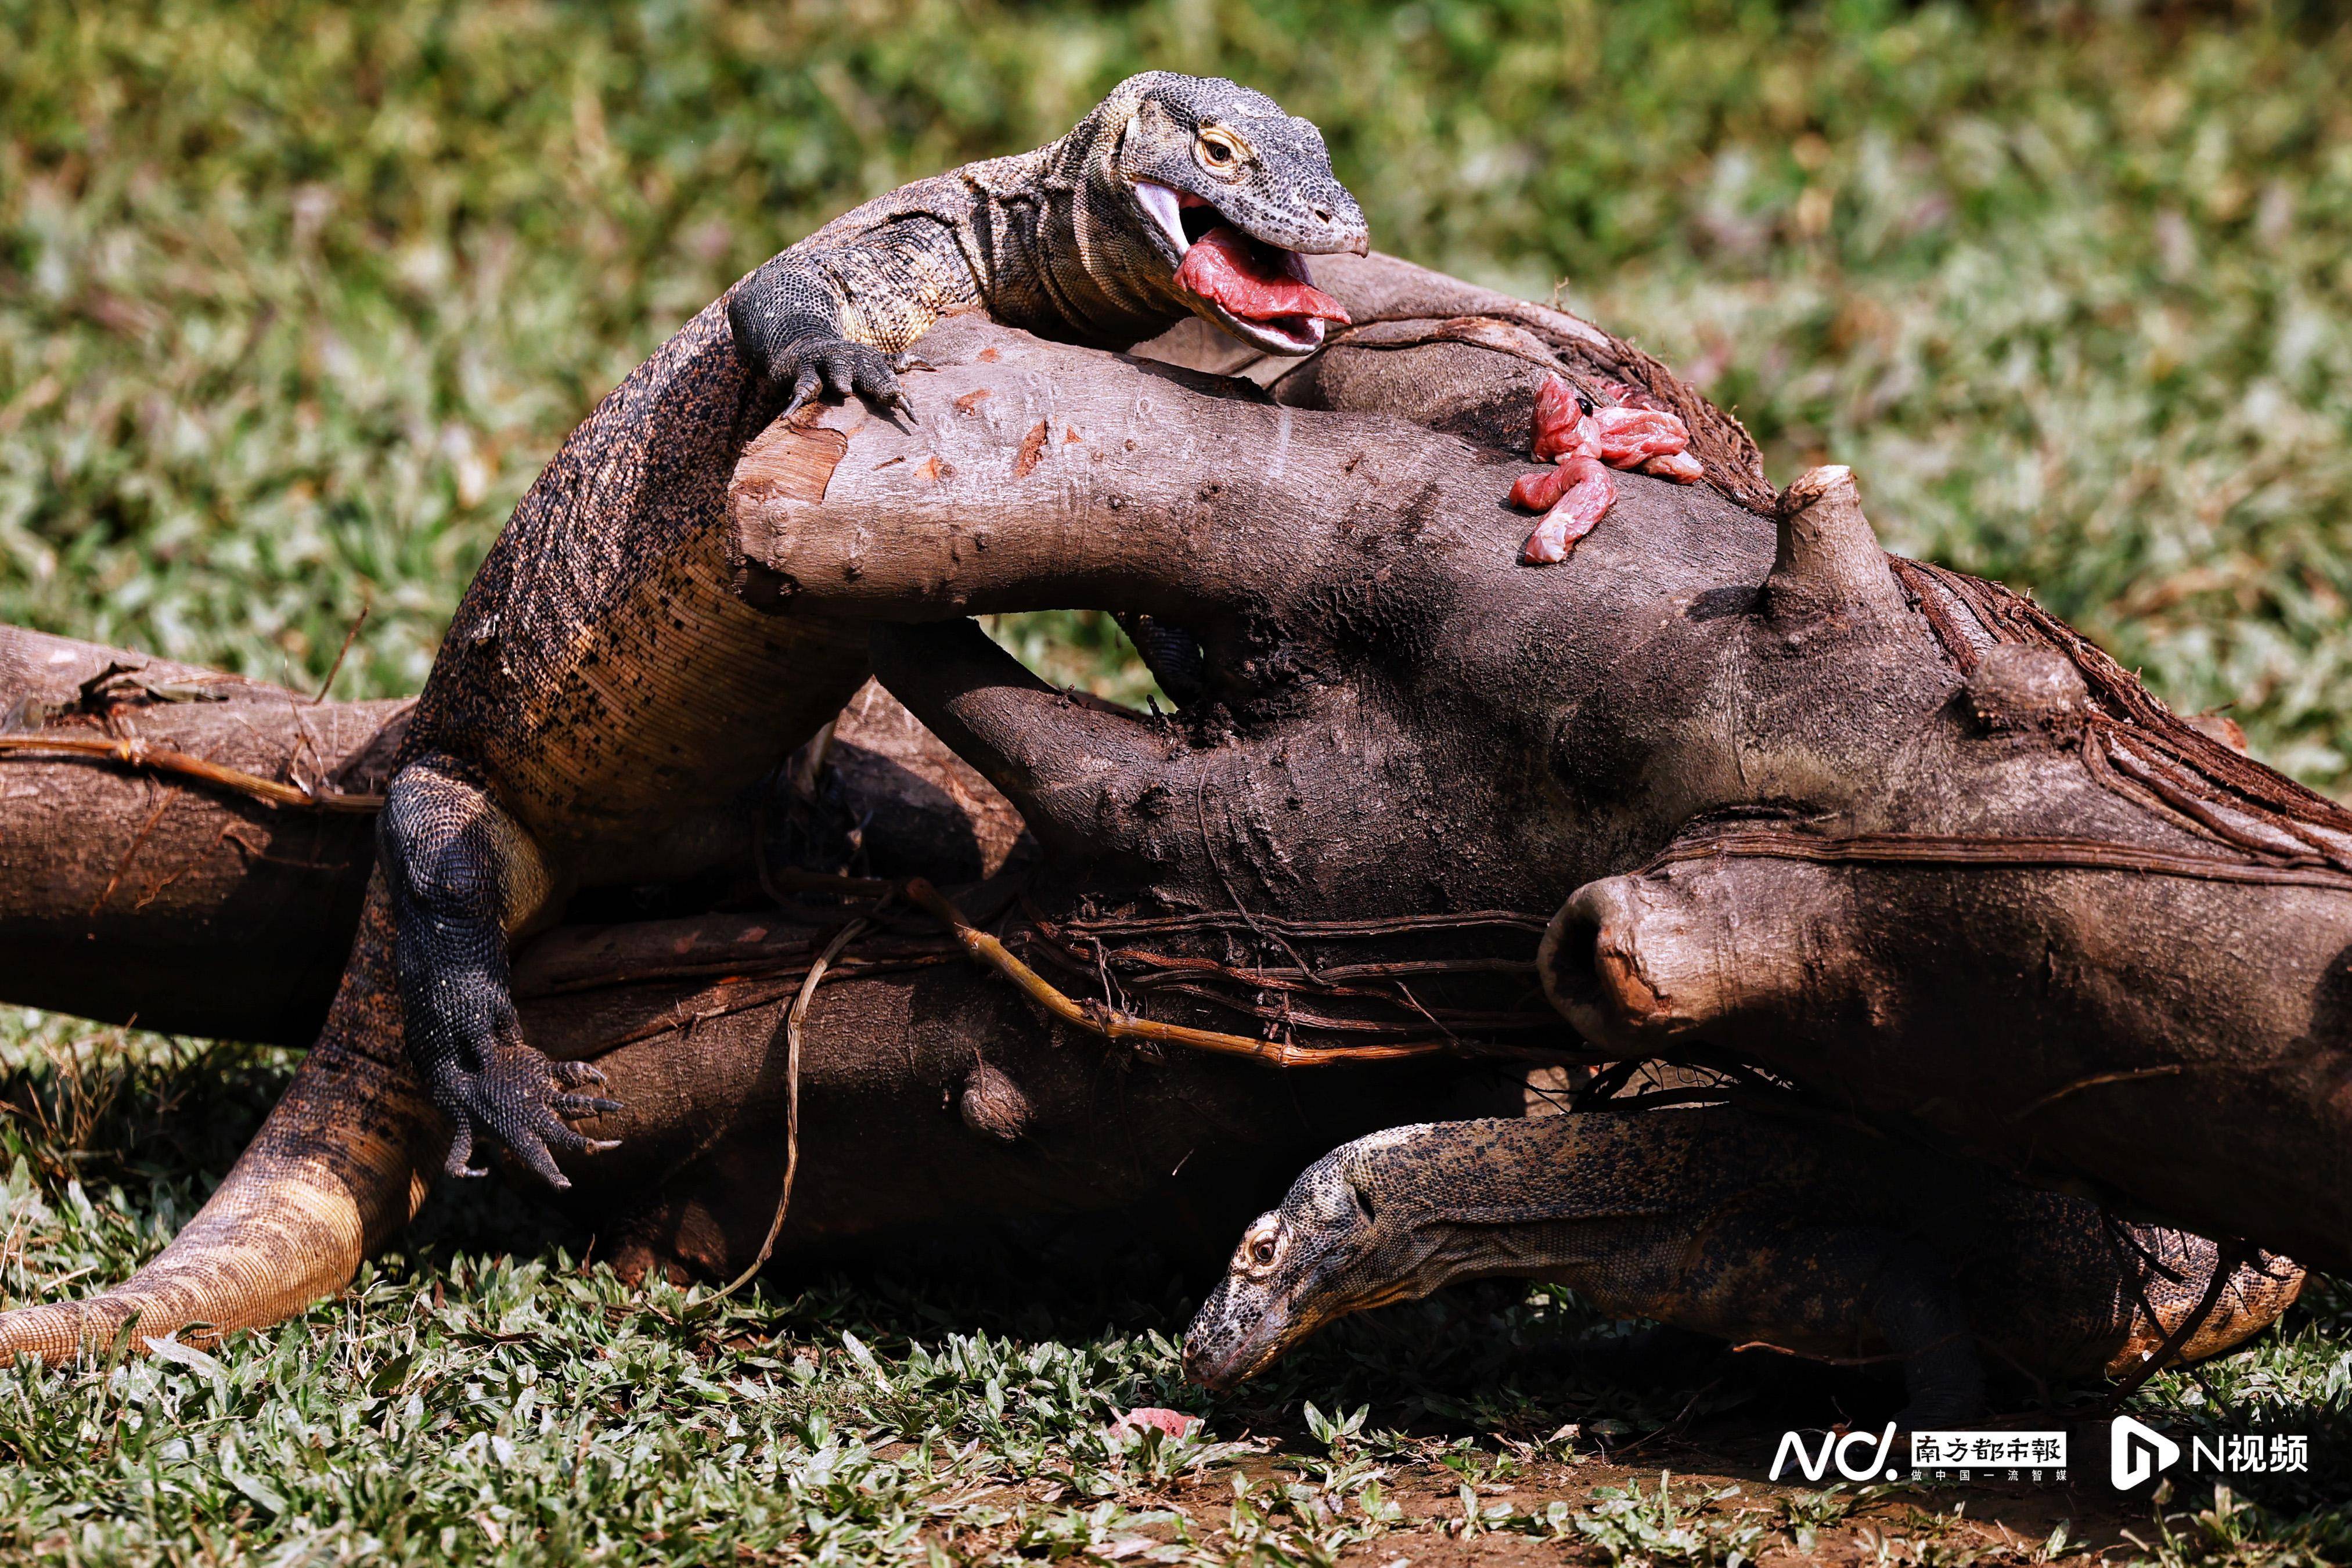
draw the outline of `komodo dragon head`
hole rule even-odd
[[[1260,1217],[1246,1229],[1226,1275],[1201,1308],[1187,1333],[1183,1360],[1189,1379],[1220,1392],[1251,1377],[1322,1324],[1349,1313],[1425,1296],[1454,1280],[1508,1270],[1515,1260],[1507,1227],[1475,1224],[1478,1191],[1496,1187],[1502,1175],[1477,1131],[1517,1127],[1509,1122],[1408,1125],[1365,1136],[1330,1152],[1297,1179],[1279,1207]]]
[[[1090,159],[1089,183],[1108,183],[1096,211],[1109,207],[1116,235],[1140,249],[1142,269],[1164,285],[1178,305],[1266,353],[1300,355],[1320,347],[1328,321],[1347,322],[1346,310],[1311,284],[1306,255],[1368,252],[1368,225],[1357,201],[1335,176],[1321,133],[1311,121],[1289,115],[1265,95],[1225,80],[1155,70],[1129,78],[1091,114],[1079,140],[1101,140],[1108,155]]]

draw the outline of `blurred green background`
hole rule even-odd
[[[1187,0],[1095,9],[1047,4],[68,4],[0,0],[0,618],[308,683],[320,678],[362,603],[373,608],[340,694],[413,690],[467,577],[524,485],[595,399],[728,281],[835,212],[912,177],[1052,138],[1123,73],[1150,64],[1236,76],[1320,122],[1384,249],[1580,310],[1659,353],[1749,423],[1780,481],[1821,457],[1854,464],[1892,545],[2033,589],[2189,711],[2232,703],[2263,755],[2325,789],[2351,786],[2352,514],[2352,35],[2261,9],[1736,3],[1347,5],[1303,0]],[[1133,692],[1115,632],[1087,617],[1017,628],[1023,650],[1055,674]]]

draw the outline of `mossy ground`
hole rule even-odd
[[[1322,124],[1385,249],[1578,308],[1650,347],[1747,419],[1780,478],[1824,457],[1853,464],[1895,546],[2033,589],[2189,711],[2229,705],[2264,758],[2327,789],[2352,776],[2352,37],[2314,7],[1738,3],[1346,5],[1301,0],[631,5],[0,0],[0,619],[313,684],[367,609],[339,695],[413,690],[467,578],[520,491],[592,402],[724,283],[835,211],[919,173],[1050,138],[1124,71],[1148,64],[1233,74]],[[1490,1287],[1342,1324],[1244,1397],[1213,1407],[1180,1385],[1171,1343],[1202,1281],[1145,1259],[951,1280],[881,1270],[766,1285],[707,1322],[623,1289],[520,1200],[478,1190],[449,1199],[347,1300],[207,1358],[0,1375],[0,1558],[66,1562],[1061,1559],[1722,1562],[1761,1554],[1889,1563],[2031,1562],[2079,1551],[2215,1563],[2352,1560],[2345,1472],[2120,1514],[2084,1493],[1798,1494],[1756,1483],[1757,1432],[1881,1397],[1853,1376],[1631,1349],[1570,1300]],[[6,1023],[0,1297],[32,1300],[124,1274],[193,1210],[285,1077],[284,1053],[180,1044],[27,1016]],[[2352,1405],[2352,1302],[2326,1286],[2251,1349],[2141,1396],[2223,1424],[2261,1413],[2342,1446]],[[1034,664],[1122,695],[1142,685],[1111,628],[1067,614],[999,628]],[[1206,1442],[1120,1449],[1101,1435],[1114,1410],[1155,1402],[1207,1411]]]

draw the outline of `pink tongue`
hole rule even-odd
[[[1270,323],[1286,319],[1318,319],[1346,324],[1351,319],[1339,302],[1307,281],[1303,261],[1294,252],[1278,253],[1279,259],[1267,258],[1259,246],[1229,225],[1218,225],[1191,246],[1174,277],[1176,286],[1216,305],[1236,319]]]

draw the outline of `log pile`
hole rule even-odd
[[[810,409],[761,435],[734,474],[732,570],[750,601],[774,615],[868,626],[877,677],[820,748],[723,810],[672,824],[520,954],[515,978],[529,1038],[555,1055],[597,1061],[625,1109],[593,1129],[621,1149],[566,1159],[572,1194],[632,1265],[723,1275],[756,1257],[772,1211],[787,1009],[815,956],[852,918],[866,921],[812,1002],[801,1178],[782,1246],[961,1214],[1144,1203],[1220,1229],[1331,1144],[1373,1127],[1517,1100],[1527,1063],[1672,1061],[2031,1181],[2326,1267],[2352,1267],[2352,817],[2178,718],[2071,631],[2007,591],[1883,553],[1852,475],[1820,469],[1775,495],[1739,427],[1637,352],[1582,323],[1376,256],[1322,270],[1357,324],[1303,365],[1106,355],[961,319],[926,339],[911,426],[851,408]],[[0,996],[158,1027],[299,1040],[316,1020],[367,869],[366,818],[399,706],[317,704],[277,689],[22,632],[1,640]],[[1617,506],[1559,566],[1520,565],[1526,518],[1508,507],[1537,391],[1549,375],[1630,382],[1689,422],[1703,485],[1620,475]],[[1047,607],[1141,615],[1198,641],[1201,687],[1173,716],[1115,711],[1035,681],[966,618]],[[935,881],[1038,980],[1024,995],[900,879]],[[1255,1062],[1191,1047],[1209,1036],[1263,1044]],[[1384,1062],[1266,1071],[1410,1044]]]

